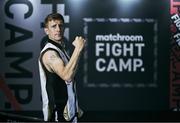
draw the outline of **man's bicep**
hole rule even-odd
[[[46,64],[51,70],[59,75],[61,75],[62,72],[64,68],[64,63],[63,62],[59,56],[55,51],[47,51],[44,55],[45,60],[44,60]]]

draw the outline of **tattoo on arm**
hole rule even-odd
[[[55,54],[51,54],[49,58],[49,60],[55,61],[55,59],[56,61],[58,57],[59,58],[57,54],[53,53]]]
[[[50,69],[54,71],[54,67],[53,69],[54,64],[55,64],[59,61],[59,57],[57,53],[53,51],[50,51],[48,55],[49,55],[47,60],[47,64],[50,68]]]

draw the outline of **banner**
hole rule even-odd
[[[42,25],[45,17],[50,13],[54,12],[58,12],[63,15],[65,20],[65,24],[67,24],[70,22],[69,15],[66,15],[65,10],[66,5],[63,1],[55,2],[43,0],[0,0],[1,16],[0,27],[1,31],[0,52],[1,53],[0,58],[0,88],[1,92],[0,97],[1,98],[0,105],[0,110],[41,110],[41,96],[39,75],[38,66],[38,58],[40,51],[42,42],[43,42],[45,34]],[[69,40],[69,29],[68,25],[66,25],[65,32],[65,37]]]
[[[170,63],[170,108],[174,111],[180,111],[180,10],[179,12],[180,5],[180,1],[170,0],[170,11],[171,23],[170,27],[171,33],[171,46]]]

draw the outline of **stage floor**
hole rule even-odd
[[[138,121],[151,122],[155,121],[160,122],[167,122],[176,121],[180,121],[180,112],[162,111],[155,111],[157,112],[149,111],[122,111],[85,111],[83,117],[78,121],[85,122],[128,122],[126,121],[131,122]],[[25,111],[13,112],[7,111],[5,112],[0,112],[0,121],[39,121],[43,121],[42,119],[42,115],[43,116],[41,111]]]

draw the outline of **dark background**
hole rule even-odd
[[[168,11],[168,1],[153,1],[148,0],[140,1],[123,1],[120,0],[114,1],[107,0],[103,1],[86,0],[74,3],[69,1],[67,5],[69,5],[69,12],[71,17],[71,21],[70,25],[72,34],[69,36],[73,39],[79,32],[79,35],[83,35],[83,18],[114,18],[112,17],[119,18],[150,18],[157,19],[158,23],[158,45],[157,43],[158,51],[157,80],[158,88],[90,88],[84,87],[80,84],[78,84],[79,91],[78,93],[79,97],[79,101],[81,105],[85,110],[96,111],[129,111],[161,111],[169,109],[169,96],[168,98],[169,90],[168,92],[169,87],[168,80],[169,82],[168,73],[169,69],[168,65],[169,61],[169,26],[168,28],[169,23],[168,16],[169,18]],[[83,81],[82,77],[83,73],[83,67],[84,66],[80,65],[80,69],[78,75],[78,80]],[[98,78],[93,71],[90,75],[92,80]],[[148,77],[143,75],[138,77],[143,79],[149,81]],[[137,30],[134,25],[134,28],[132,28],[132,32],[135,32]],[[99,27],[98,27],[93,29],[95,34]],[[151,60],[151,56],[146,56],[147,60]],[[105,74],[107,75],[103,77],[107,77],[111,78],[110,74]],[[94,42],[90,40],[89,41],[90,46],[87,48],[91,48],[91,42]],[[107,32],[107,28],[104,28],[105,32]],[[147,32],[146,29],[141,32]],[[117,80],[121,77],[117,76]],[[91,61],[92,58],[87,58]],[[94,63],[90,62],[92,66]],[[118,27],[123,27],[122,25]],[[93,35],[92,33],[88,35]],[[83,58],[81,60],[83,63]],[[149,31],[148,27],[147,31]],[[115,77],[111,77],[115,79]]]
[[[143,19],[148,18],[152,18],[158,21],[158,25],[157,26],[158,30],[157,34],[158,38],[157,47],[157,87],[153,88],[114,88],[110,87],[106,88],[102,88],[98,87],[94,88],[87,87],[83,82],[83,76],[85,76],[83,69],[84,60],[81,56],[80,62],[79,69],[77,73],[77,86],[79,102],[80,106],[84,111],[84,115],[80,121],[174,121],[180,119],[176,116],[180,115],[176,112],[172,112],[169,106],[169,59],[170,55],[169,51],[170,47],[169,16],[169,0],[154,0],[156,1],[148,0],[82,0],[63,0],[62,2],[55,0],[54,3],[66,3],[66,12],[70,17],[70,22],[67,26],[69,27],[70,31],[70,40],[68,46],[71,48],[70,53],[72,52],[73,48],[71,44],[75,36],[80,35],[84,36],[83,27],[84,29],[84,23],[83,18],[139,18]],[[41,111],[30,111],[5,111],[3,112],[36,117],[42,118],[42,114]],[[0,118],[5,119],[11,117],[12,120],[16,120],[18,116],[7,114],[2,113]],[[150,81],[148,77],[152,80],[151,76],[138,76],[138,80],[139,79]],[[90,80],[97,79],[99,76],[92,72],[93,73],[88,73],[91,78]],[[93,27],[94,33],[99,30],[104,30],[97,27]],[[113,79],[118,81],[122,77],[117,75],[117,78],[113,76]],[[151,60],[152,56],[148,56],[147,52],[146,61]],[[132,27],[132,33],[137,31],[136,26]],[[143,28],[142,32],[148,32],[150,29]],[[48,3],[53,1],[47,0],[41,0]],[[91,48],[91,40],[88,40],[90,44],[88,48]],[[24,117],[25,121],[32,120]],[[108,73],[105,77],[111,78]],[[87,59],[90,61],[93,59],[89,58]],[[19,117],[22,121],[24,119]],[[130,76],[128,79],[132,78]],[[90,64],[93,65],[94,63]]]

